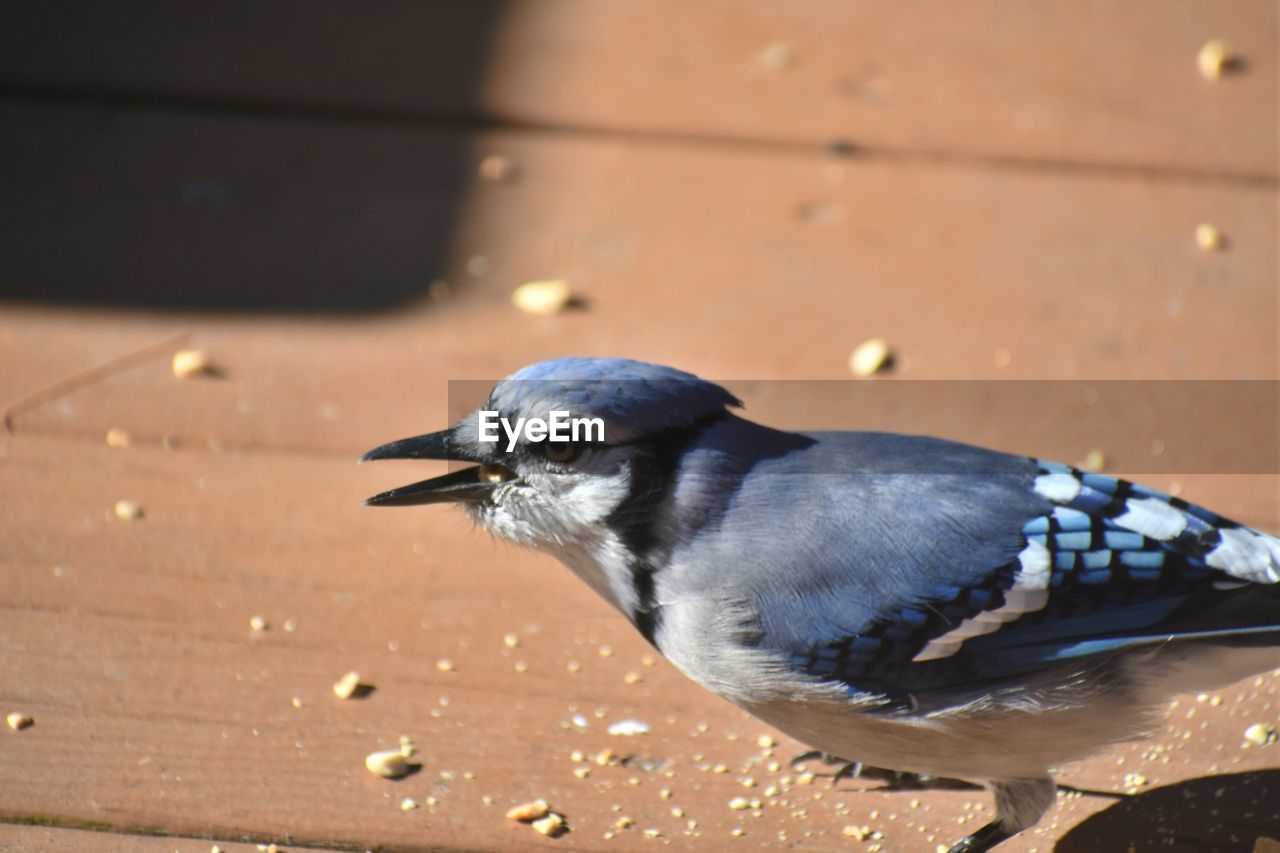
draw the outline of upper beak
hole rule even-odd
[[[400,506],[450,502],[478,502],[484,500],[496,485],[516,476],[503,466],[486,464],[461,470],[387,491],[366,499],[364,503],[371,506]],[[457,448],[452,448],[452,431],[447,430],[392,442],[370,450],[360,458],[360,462],[387,459],[412,459],[481,461]]]
[[[365,453],[360,459],[360,463],[385,459],[413,459],[446,460],[462,457],[450,455],[451,430],[442,431],[394,441],[375,448]]]

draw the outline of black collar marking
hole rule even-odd
[[[630,474],[629,493],[605,519],[605,523],[618,537],[633,556],[630,568],[636,595],[636,604],[631,614],[632,621],[650,643],[655,644],[655,634],[660,622],[660,611],[654,603],[655,588],[654,577],[660,568],[651,561],[652,552],[659,540],[657,529],[659,510],[671,495],[683,452],[696,436],[713,423],[725,416],[727,412],[717,417],[685,429],[671,430],[657,437],[632,459]]]

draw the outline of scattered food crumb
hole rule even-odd
[[[741,797],[735,797],[728,802],[729,808],[733,810],[745,810],[751,808],[751,803],[747,798]]]
[[[332,687],[334,694],[343,699],[349,699],[358,692],[361,686],[360,679],[360,675],[354,671],[349,671],[338,680]]]
[[[19,731],[29,727],[34,724],[34,719],[25,712],[16,711],[9,713],[6,717],[6,721],[8,725],[12,730]]]
[[[125,448],[131,446],[131,435],[126,429],[118,428],[111,428],[106,432],[105,441],[108,447],[115,448]]]
[[[1200,49],[1197,56],[1197,62],[1200,73],[1206,80],[1218,80],[1232,63],[1232,53],[1230,45],[1221,39],[1212,39],[1204,44]]]
[[[783,42],[777,42],[768,45],[759,51],[756,57],[757,63],[763,68],[770,71],[778,71],[790,67],[795,59],[795,50],[790,44]]]
[[[763,749],[769,749],[776,746],[776,741],[770,734],[765,734],[757,737],[757,745]]]
[[[436,661],[436,669],[443,672],[452,672],[455,668],[451,659],[443,658]]]
[[[1088,451],[1082,459],[1074,466],[1081,470],[1094,473],[1101,472],[1106,466],[1108,461],[1104,452],[1100,449],[1095,448]]]
[[[624,677],[624,682],[628,684],[635,684],[643,681],[643,677],[640,673],[633,671],[628,671]]]
[[[473,255],[468,258],[466,262],[466,269],[468,274],[474,278],[479,278],[484,276],[488,273],[490,266],[489,259],[483,255]]]
[[[634,821],[631,817],[623,816],[617,819],[614,824],[616,829],[623,830],[630,828],[634,825]]]
[[[533,829],[543,835],[551,837],[555,837],[567,831],[564,817],[558,813],[552,812],[542,818],[532,821],[531,825]]]
[[[172,358],[172,373],[179,378],[190,378],[210,373],[212,372],[212,367],[206,352],[199,350],[184,349],[176,352]]]
[[[843,827],[842,834],[855,840],[860,841],[867,840],[871,835],[871,829],[867,826],[860,827],[850,825]]]
[[[853,351],[849,360],[849,368],[854,375],[861,377],[869,377],[882,371],[891,366],[892,354],[886,341],[882,338],[872,338],[861,343]]]
[[[605,658],[612,657],[613,653],[612,647],[608,645],[601,645],[597,651],[598,655]]]
[[[1277,732],[1274,727],[1263,723],[1255,723],[1246,728],[1244,733],[1244,737],[1247,742],[1255,746],[1263,746],[1277,740]]]
[[[412,768],[400,749],[371,752],[365,759],[366,768],[373,773],[384,778],[399,778],[408,774]]]
[[[581,663],[575,660],[571,660],[567,662],[566,667],[570,673],[578,673],[581,669]]]
[[[1214,225],[1210,223],[1200,223],[1195,230],[1195,240],[1198,247],[1203,251],[1207,252],[1221,250],[1224,246],[1224,237],[1221,231]]]
[[[291,703],[294,708],[299,708],[303,707],[303,702],[301,698],[297,696],[291,698]]]
[[[114,512],[117,518],[128,521],[138,520],[144,517],[144,512],[140,504],[131,500],[118,500],[114,506]]]
[[[506,812],[506,818],[515,821],[528,822],[545,817],[550,813],[549,804],[544,800],[529,801],[515,806]]]
[[[420,808],[418,804],[413,798],[405,797],[400,804],[400,810],[407,812]]]
[[[807,223],[822,225],[837,225],[843,220],[845,215],[843,206],[837,202],[825,200],[811,200],[800,203],[796,208],[796,214],[798,218]]]
[[[573,769],[573,775],[580,779],[586,779],[591,773],[591,768],[587,766],[583,766]]]
[[[624,736],[631,736],[645,734],[649,732],[649,725],[639,720],[631,719],[626,719],[614,723],[608,727],[608,733],[611,735]]]
[[[549,316],[560,313],[569,305],[572,299],[572,294],[568,283],[563,280],[545,280],[528,282],[517,287],[512,294],[512,302],[520,311],[541,316]]]
[[[282,626],[284,631],[291,633],[297,630],[296,620],[290,618],[285,620]]]
[[[255,615],[250,618],[249,622],[251,630],[256,633],[260,633],[266,631],[268,627],[268,622],[261,616]]]
[[[512,160],[504,155],[487,155],[480,163],[478,169],[479,176],[485,180],[497,183],[503,183],[512,181],[518,176],[518,169]]]
[[[506,647],[514,649],[520,646],[520,638],[514,633],[506,633],[503,638],[503,642]]]

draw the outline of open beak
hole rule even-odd
[[[364,503],[371,506],[405,506],[447,502],[464,503],[478,503],[486,500],[494,488],[501,483],[515,478],[515,474],[504,466],[488,463],[483,464],[387,491],[366,499]],[[458,448],[452,448],[452,430],[447,430],[392,442],[373,449],[362,456],[360,462],[388,459],[414,459],[480,461]]]

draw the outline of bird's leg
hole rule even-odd
[[[1000,843],[1012,837],[1013,834],[1004,830],[999,819],[985,825],[951,847],[948,853],[985,853]]]
[[[997,818],[954,845],[948,853],[984,853],[1023,830],[1036,824],[1053,803],[1056,793],[1056,785],[1049,776],[1039,778],[1019,779],[987,782],[986,786],[994,794]]]

